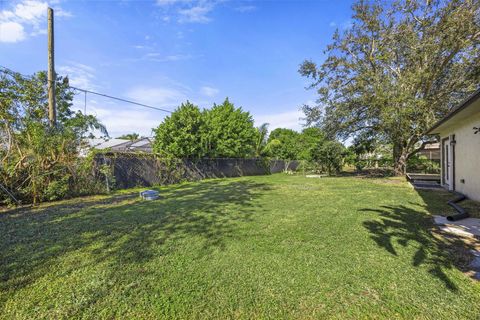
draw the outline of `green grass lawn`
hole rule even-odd
[[[430,213],[444,214],[451,211],[444,203],[443,195],[432,192],[417,193],[402,181],[394,179],[364,179],[349,177],[315,179],[279,174],[275,175],[213,180],[161,187],[162,200],[144,202],[124,191],[111,196],[96,196],[45,205],[30,211],[24,209],[0,214],[0,319],[78,318],[86,319],[179,318],[225,319],[234,318],[358,319],[363,318],[390,319],[480,319],[480,285],[461,271],[468,262],[468,245],[455,238],[445,240],[433,231]]]

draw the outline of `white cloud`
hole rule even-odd
[[[211,5],[206,4],[206,5],[201,4],[187,9],[182,9],[178,11],[179,15],[180,15],[179,22],[186,23],[206,23],[210,21],[211,20],[208,16],[209,13],[213,10],[213,6]]]
[[[34,36],[46,33],[47,13],[47,9],[49,5],[47,2],[35,0],[23,0],[14,5],[8,10],[2,10],[0,13],[0,23],[1,27],[0,32],[0,42],[16,42],[21,41],[27,38],[27,34]],[[71,13],[57,6],[54,10],[56,17],[72,17]]]
[[[220,91],[216,88],[208,86],[204,86],[200,88],[200,93],[205,96],[209,97],[213,97],[217,95],[219,92]]]
[[[187,60],[192,58],[192,56],[191,55],[187,55],[178,54],[174,55],[168,55],[161,59],[156,60],[162,62],[165,61],[174,61]]]
[[[126,133],[136,132],[143,136],[151,136],[151,129],[159,125],[167,113],[117,101],[104,97],[87,94],[86,112],[97,117],[101,123],[105,125],[111,137],[116,137]],[[172,110],[182,102],[186,101],[189,89],[169,79],[164,79],[165,87],[158,87],[140,86],[127,90],[125,94],[114,94],[112,95],[123,97],[142,103],[156,107]],[[61,75],[68,75],[70,80],[70,84],[78,88],[102,92],[103,90],[94,84],[96,79],[95,69],[89,66],[75,62],[70,62],[69,64],[58,67],[57,72]],[[78,93],[74,98],[72,110],[79,110],[83,112],[85,107],[84,93]]]
[[[350,29],[353,25],[353,21],[350,19],[348,19],[340,23],[334,22],[336,21],[331,21],[328,26],[334,28],[339,27],[343,30],[345,30]]]
[[[46,35],[48,31],[46,28],[34,28],[34,30],[29,34],[32,36],[42,35]]]
[[[58,7],[54,7],[54,13],[55,17],[63,17],[68,18],[73,17],[73,14],[71,12],[63,10],[62,8]]]
[[[95,71],[92,67],[79,63],[71,62],[67,65],[62,65],[56,68],[59,76],[68,76],[70,85],[78,88],[92,91],[97,90],[97,86],[93,84],[95,80]],[[86,106],[85,105],[85,97],[84,93],[79,91],[75,91],[75,95],[72,102],[73,103],[72,110],[78,110],[84,112],[85,107],[87,110],[87,114],[92,114],[91,110],[92,105],[96,105],[96,101],[89,98],[92,95],[88,95],[87,99],[88,99]],[[97,113],[92,113],[95,115]]]
[[[241,12],[241,13],[254,11],[255,9],[256,11],[257,7],[253,5],[243,5],[235,8],[235,11]]]
[[[41,20],[47,13],[48,4],[45,2],[26,0],[16,5],[14,11],[15,15],[22,20],[27,21],[33,24],[41,23]]]
[[[186,3],[193,2],[193,0],[158,0],[156,1],[157,5],[162,6],[170,6],[176,4],[182,3]]]
[[[25,34],[24,29],[22,25],[16,22],[0,22],[0,42],[8,42],[12,43],[21,41],[25,39]]]
[[[303,127],[303,123],[301,119],[304,115],[302,111],[298,110],[294,110],[296,111],[291,111],[266,115],[254,115],[255,125],[259,126],[264,123],[269,123],[269,131],[273,130],[277,128],[286,128],[301,131]]]
[[[111,137],[117,137],[123,134],[135,132],[143,136],[151,136],[152,132],[152,128],[156,128],[168,113],[160,111],[147,109],[143,107],[125,103],[98,96],[87,94],[87,101],[86,110],[87,114],[94,115],[102,124],[106,126],[108,132]],[[135,101],[147,103],[159,107],[163,105],[152,103],[161,100],[169,101],[164,96],[171,96],[171,93],[164,93],[163,98],[158,99],[159,91],[154,94],[148,90],[141,90],[134,92],[129,92],[134,96],[128,98],[134,99]],[[75,96],[73,110],[77,110],[84,111],[84,95],[82,93]],[[143,100],[138,98],[140,98],[137,94],[145,95]],[[165,109],[168,109],[165,105]]]
[[[87,113],[95,115],[99,119],[101,123],[105,125],[111,137],[117,137],[123,134],[135,132],[140,134],[142,136],[152,136],[152,128],[156,128],[167,114],[160,111],[151,111],[133,106],[123,106],[119,104],[111,105],[110,108],[101,107],[96,103],[90,103]]]
[[[68,76],[70,85],[83,89],[90,90],[94,90],[97,88],[93,83],[95,76],[95,70],[91,67],[80,63],[72,62],[67,65],[62,65],[57,68],[57,73],[62,76]]]
[[[151,52],[144,55],[144,56],[146,59],[151,58],[155,58],[160,56],[162,54],[155,52]]]
[[[211,19],[209,15],[220,1],[221,0],[157,0],[156,2],[158,6],[162,8],[166,12],[173,13],[177,17],[177,21],[181,23],[208,23]],[[171,15],[164,15],[162,19],[165,23],[171,20]]]
[[[0,20],[3,21],[9,20],[15,18],[15,14],[11,11],[4,10],[0,12]]]
[[[150,52],[143,55],[139,58],[128,58],[124,59],[125,61],[134,62],[142,61],[163,62],[171,62],[191,59],[193,56],[189,54],[179,54],[163,55],[160,53],[154,52]],[[136,47],[137,49],[141,49],[142,48]]]
[[[140,86],[132,89],[127,92],[127,96],[132,99],[141,103],[147,104],[156,107],[170,107],[170,109],[178,105],[187,100],[187,97],[183,89],[176,88],[170,87],[146,87]]]
[[[152,128],[156,128],[168,114],[167,113],[113,100],[99,96],[93,96],[89,94],[87,97],[87,114],[93,114],[101,123],[105,125],[110,136],[115,137],[128,133],[136,132],[143,136],[151,136],[152,132]],[[172,110],[182,102],[187,100],[186,95],[187,89],[170,82],[168,87],[155,87],[141,86],[135,87],[129,90],[122,96],[133,101],[168,110]],[[78,101],[74,101],[74,109],[83,110],[84,106],[83,95],[78,95]],[[91,97],[95,97],[95,99],[90,99]]]

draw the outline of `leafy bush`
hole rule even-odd
[[[420,155],[422,156],[415,155],[411,157],[410,157],[407,163],[407,172],[424,173],[429,173],[433,174],[436,173],[440,173],[440,165],[439,161],[433,160],[428,159],[426,156]]]
[[[42,200],[47,200],[51,201],[60,199],[64,198],[68,195],[70,182],[69,179],[70,179],[70,175],[66,175],[58,180],[54,180],[49,183],[48,184],[46,189],[42,197],[44,199]]]
[[[343,156],[345,151],[345,147],[340,142],[334,141],[327,141],[320,145],[316,151],[315,156],[313,160],[317,162],[323,172],[327,172],[329,175],[337,173],[341,171],[343,164]]]
[[[290,161],[298,158],[299,153],[301,149],[300,148],[299,138],[300,134],[294,130],[281,128],[277,128],[271,132],[268,141],[267,148],[268,152],[273,158],[285,160]]]
[[[205,121],[204,116],[198,107],[187,101],[183,104],[169,116],[166,117],[162,123],[155,130],[155,137],[153,151],[165,157],[190,158],[200,158],[205,156],[205,150],[204,139],[202,139],[202,135],[205,130]]]
[[[39,72],[30,78],[26,78],[17,73],[2,71],[0,75],[0,93],[2,100],[0,107],[0,116],[2,123],[0,130],[0,183],[13,193],[18,200],[35,203],[40,201],[58,199],[69,196],[74,196],[76,190],[75,186],[81,174],[75,172],[83,160],[79,155],[83,138],[90,129],[97,129],[107,135],[105,128],[92,116],[88,116],[71,110],[72,101],[74,93],[69,87],[67,78],[59,78],[56,84],[57,118],[57,126],[51,126],[48,121],[47,82],[46,72]],[[7,196],[2,193],[1,202],[8,203]]]

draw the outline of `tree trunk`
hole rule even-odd
[[[408,153],[407,149],[404,144],[399,144],[395,143],[393,149],[394,171],[395,176],[402,176],[406,175],[407,163],[408,157]]]

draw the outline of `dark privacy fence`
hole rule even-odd
[[[194,181],[209,178],[231,177],[263,175],[280,172],[286,170],[296,170],[299,165],[298,161],[287,162],[280,160],[250,159],[233,159],[229,158],[192,160],[188,159],[162,159],[147,155],[121,154],[112,154],[108,155],[99,155],[96,160],[100,163],[105,163],[111,168],[114,179],[116,188],[128,188],[142,186],[162,185],[176,183],[183,181]]]

